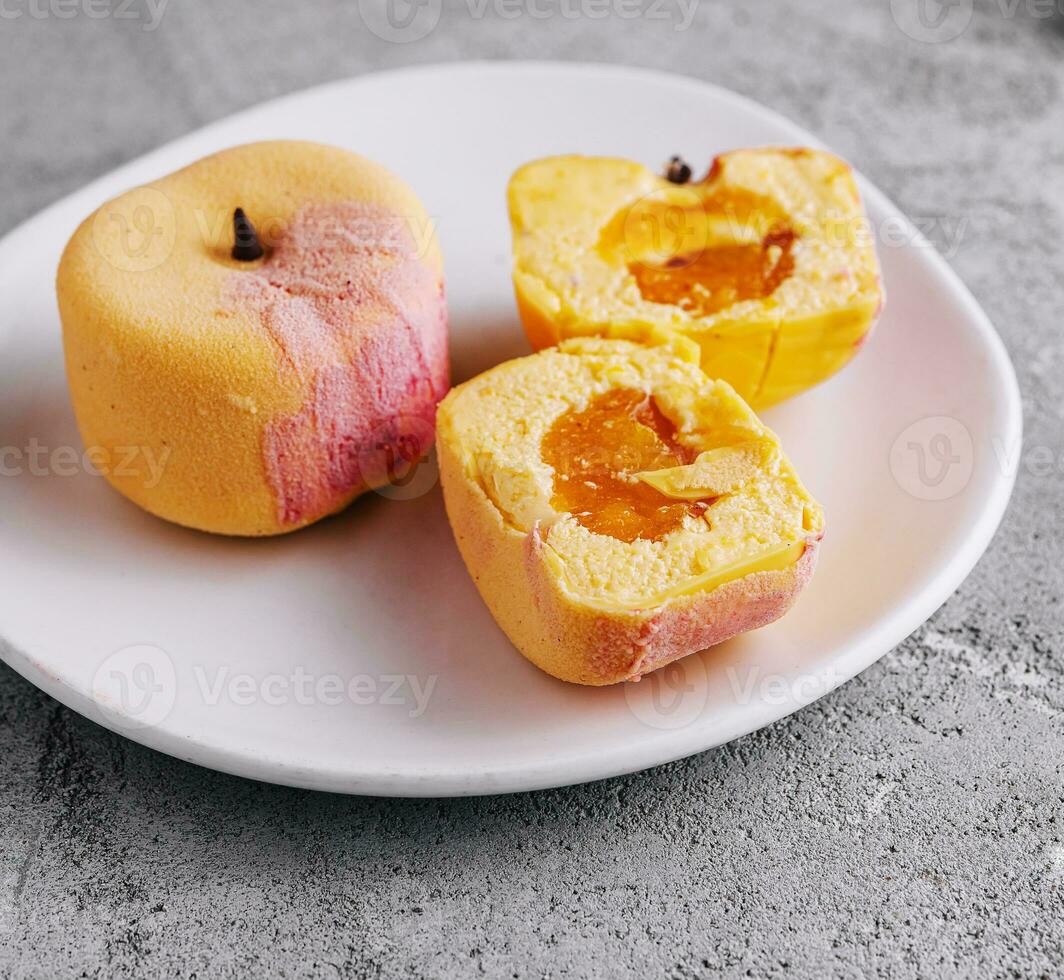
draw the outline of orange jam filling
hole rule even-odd
[[[734,244],[710,246],[694,254],[675,256],[661,265],[638,262],[628,265],[643,298],[651,302],[676,306],[694,315],[709,316],[744,300],[765,298],[773,293],[794,271],[793,247],[796,237],[790,229],[773,230],[758,244]]]
[[[645,300],[678,307],[696,316],[710,316],[742,300],[767,298],[794,272],[794,246],[798,236],[789,226],[788,215],[775,199],[737,187],[719,186],[709,190],[704,186],[670,191],[667,196],[651,195],[636,204],[624,217],[623,233],[629,256],[628,268]]]
[[[637,472],[690,464],[698,453],[677,443],[675,427],[661,412],[649,394],[633,389],[616,389],[595,397],[584,410],[569,410],[560,416],[545,435],[541,444],[542,459],[554,469],[552,507],[560,513],[570,513],[586,529],[631,543],[638,538],[657,540],[681,525],[685,515],[702,516],[707,505],[704,501],[672,501],[634,477]]]

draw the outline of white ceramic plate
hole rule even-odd
[[[954,590],[982,554],[1007,504],[1020,443],[1020,401],[1008,356],[986,317],[950,269],[874,187],[863,185],[872,221],[878,230],[889,302],[876,334],[852,366],[827,384],[768,413],[809,487],[824,505],[829,526],[817,575],[793,612],[775,625],[687,660],[638,685],[589,690],[557,682],[529,665],[499,632],[464,571],[445,518],[438,486],[410,500],[364,498],[344,515],[280,540],[222,540],[168,525],[139,512],[85,467],[65,388],[52,280],[61,249],[78,222],[106,198],[225,146],[265,138],[307,138],[347,146],[380,160],[412,183],[437,221],[447,262],[455,380],[527,351],[513,305],[504,188],[511,171],[527,159],[563,152],[620,155],[657,165],[675,151],[703,165],[718,151],[761,143],[813,144],[814,137],[759,106],[723,90],[682,78],[627,69],[531,64],[476,64],[418,69],[365,77],[284,98],[208,127],[129,164],[40,214],[0,242],[0,653],[16,670],[68,706],[154,748],[206,766],[277,783],[365,794],[438,795],[504,792],[585,781],[644,768],[718,745],[788,714],[864,669],[921,624]]]

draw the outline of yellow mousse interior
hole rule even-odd
[[[526,535],[539,522],[547,561],[564,590],[584,602],[611,608],[642,608],[756,572],[789,567],[801,557],[807,539],[822,532],[823,516],[781,450],[777,439],[726,382],[712,380],[700,369],[698,347],[678,337],[659,344],[582,337],[532,356],[504,363],[457,388],[444,402],[439,417],[439,436],[461,460],[467,480],[479,486],[512,530]]]
[[[821,151],[769,149],[724,153],[701,183],[673,184],[635,162],[609,158],[557,157],[526,164],[510,180],[509,203],[513,233],[515,290],[524,325],[534,347],[548,346],[567,337],[651,328],[678,331],[696,342],[707,374],[727,380],[751,404],[762,407],[796,394],[834,373],[851,358],[875,321],[882,299],[876,255],[852,173],[844,162]]]

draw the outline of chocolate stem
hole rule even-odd
[[[678,156],[672,156],[666,170],[665,176],[667,180],[675,184],[685,184],[690,181],[692,174],[692,169]]]
[[[235,242],[231,252],[232,258],[239,261],[253,261],[263,257],[264,251],[255,229],[242,208],[237,207],[234,212],[233,221]]]

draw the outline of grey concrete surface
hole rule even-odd
[[[171,0],[153,31],[147,0],[5,0],[0,25],[0,231],[115,165],[201,124],[282,92],[387,66],[475,57],[580,59],[666,67],[730,86],[793,117],[852,159],[930,232],[998,325],[1017,366],[1025,396],[1026,446],[1015,497],[998,537],[969,580],[928,625],[859,678],[801,713],[722,749],[645,773],[570,789],[503,798],[417,802],[333,797],[256,784],[178,763],[93,726],[0,666],[0,977],[633,977],[1054,977],[1064,970],[1064,702],[1062,647],[1064,407],[1064,141],[1064,30],[1052,0],[926,1],[924,28],[914,14],[921,0],[700,0],[686,29],[676,0],[619,7],[582,0],[445,0],[437,28],[416,43],[388,43],[367,30],[358,4],[236,0],[216,4]],[[906,35],[910,33],[959,35],[933,44]]]

